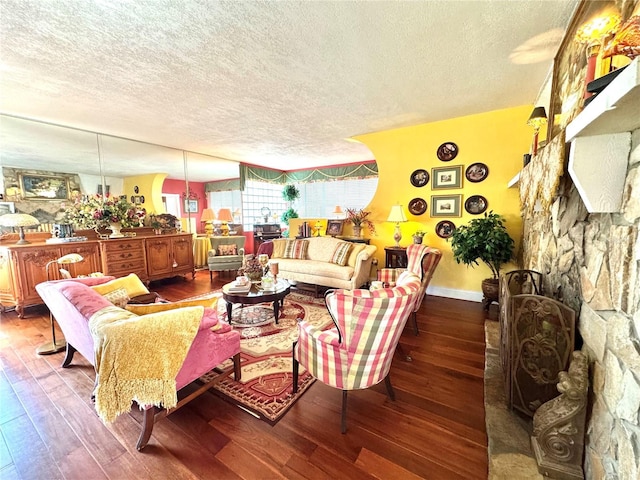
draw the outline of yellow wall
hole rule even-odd
[[[148,214],[155,213],[162,213],[164,210],[162,202],[162,186],[167,174],[162,173],[160,174],[152,174],[133,176],[124,178],[123,193],[129,201],[132,195],[141,195],[145,197],[145,203],[140,206],[145,208]],[[134,186],[138,186],[138,194],[134,193]]]
[[[454,262],[449,242],[434,234],[435,225],[442,219],[450,220],[457,226],[468,223],[475,216],[464,212],[464,201],[468,196],[476,194],[482,195],[488,199],[488,209],[505,216],[509,233],[516,242],[516,253],[520,243],[522,226],[520,214],[520,205],[517,188],[507,188],[508,181],[522,168],[523,154],[529,152],[533,132],[526,122],[532,110],[531,104],[519,107],[495,111],[422,125],[363,135],[353,137],[369,147],[377,161],[379,172],[378,188],[372,202],[365,208],[372,211],[371,219],[376,224],[377,236],[371,237],[371,243],[379,247],[376,255],[380,265],[384,265],[384,247],[393,245],[394,224],[386,222],[391,205],[398,203],[402,204],[409,222],[401,224],[402,238],[401,245],[405,246],[412,241],[411,236],[418,229],[427,230],[424,243],[443,250],[443,258],[431,282],[431,287],[479,292],[481,280],[490,276],[490,271],[485,265],[472,269]],[[433,167],[463,165],[463,189],[432,190],[432,177],[426,186],[418,188],[411,185],[410,176],[415,169],[426,169],[430,174]],[[462,194],[461,217],[431,218],[431,195]],[[489,169],[489,176],[480,183],[467,182],[464,178],[465,168],[475,162],[485,163]],[[437,146],[448,141],[456,143],[460,149],[457,157],[449,162],[442,162],[436,157]],[[429,205],[426,213],[419,216],[411,215],[407,209],[408,202],[415,197],[423,198]]]

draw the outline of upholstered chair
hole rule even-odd
[[[389,370],[398,341],[415,302],[415,298],[420,288],[420,278],[408,271],[399,278],[396,287],[371,291],[363,289],[347,290],[330,290],[325,296],[326,305],[334,324],[329,330],[316,330],[303,320],[299,322],[299,337],[293,348],[293,391],[297,393],[299,364],[308,370],[312,376],[324,383],[343,391],[341,431],[346,433],[347,391],[368,388],[384,380],[389,398],[394,401],[395,397],[389,378]]]
[[[441,260],[442,254],[439,250],[420,244],[410,244],[407,248],[407,269],[401,269],[383,268],[378,271],[378,280],[389,286],[395,286],[397,277],[404,271],[409,271],[420,277],[421,281],[421,286],[414,305],[411,317],[411,321],[415,335],[419,335],[419,329],[417,323],[417,312],[421,306],[423,300],[428,286],[437,266]]]
[[[237,271],[243,264],[245,251],[244,247],[246,238],[242,235],[234,236],[215,236],[210,238],[211,244],[211,248],[208,253],[207,262],[210,274],[210,280],[212,280],[212,272],[217,271]]]

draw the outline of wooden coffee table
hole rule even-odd
[[[253,284],[249,293],[233,293],[229,292],[230,283],[222,286],[223,298],[227,303],[226,307],[227,309],[228,320],[231,325],[232,317],[232,308],[233,304],[251,305],[268,302],[273,302],[273,308],[276,325],[278,322],[280,306],[282,306],[284,297],[290,293],[290,285],[285,279],[278,279],[274,290],[266,291],[262,290],[259,284]]]

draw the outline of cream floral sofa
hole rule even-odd
[[[279,262],[279,277],[292,281],[315,285],[352,290],[361,287],[369,281],[373,256],[376,250],[376,246],[359,243],[346,242],[332,237],[322,236],[298,240],[282,239],[273,239],[273,252],[270,258]]]

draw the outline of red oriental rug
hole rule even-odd
[[[316,380],[300,365],[299,388],[296,394],[292,394],[293,381],[292,374],[292,346],[297,337],[297,319],[304,319],[319,328],[325,328],[333,323],[324,305],[324,300],[294,293],[285,297],[278,324],[274,322],[272,305],[268,303],[251,306],[234,305],[232,313],[233,326],[241,332],[241,355],[242,377],[241,381],[235,381],[232,375],[214,386],[211,391],[260,419],[274,425]],[[226,304],[221,298],[218,304],[218,315],[221,320],[227,321]],[[244,326],[238,326],[236,319],[240,320]],[[221,296],[220,292],[211,296]]]

